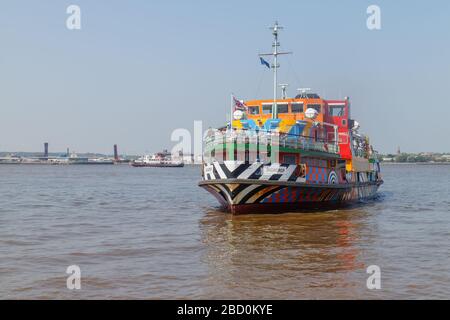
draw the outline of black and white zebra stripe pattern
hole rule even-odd
[[[263,202],[263,200],[287,187],[282,185],[249,184],[218,183],[204,185],[202,186],[215,195],[224,206],[235,205],[257,204]],[[304,185],[298,188],[303,189],[305,194],[310,194],[312,189],[315,189],[314,193],[322,191],[320,195],[313,199],[306,197],[297,195],[288,197],[279,203],[285,203],[308,202],[315,201],[320,202],[335,198],[335,201],[352,201],[360,199],[369,198],[375,195],[378,188],[378,184],[374,183],[369,185],[355,186],[344,188],[333,188],[325,186],[320,186],[312,185],[308,186]]]
[[[296,173],[297,165],[281,164],[276,164],[266,165],[259,163],[246,164],[242,161],[224,161],[224,163],[213,162],[212,164],[204,164],[204,180],[229,179],[252,179],[276,181],[288,181],[305,182],[305,178],[297,177]]]
[[[216,184],[206,186],[207,190],[209,188],[218,193],[222,198],[224,204],[249,204],[258,203],[273,193],[278,191],[284,187],[282,186],[271,186],[255,184],[241,184],[237,185],[229,184]]]

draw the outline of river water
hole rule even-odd
[[[2,165],[0,171],[0,299],[118,299],[215,298],[331,299],[450,298],[450,166],[426,165],[383,165],[384,182],[377,199],[351,208],[321,212],[234,216],[219,211],[215,198],[196,185],[200,176],[200,167],[168,168],[133,168],[125,165],[107,166],[70,166]],[[71,265],[79,266],[81,273],[81,290],[68,290],[66,268]],[[368,289],[366,283],[368,277],[367,266],[377,265],[381,272],[381,289]]]

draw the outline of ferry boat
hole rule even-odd
[[[135,160],[130,163],[133,167],[184,167],[184,161],[180,160],[173,159],[171,153],[167,152],[167,150],[151,155],[145,155]]]
[[[301,89],[299,94],[291,98],[286,96],[286,85],[282,85],[283,97],[278,98],[277,68],[279,68],[278,57],[289,52],[279,52],[278,34],[281,27],[276,23],[272,28],[274,39],[273,52],[260,55],[261,62],[272,69],[274,74],[274,99],[241,101],[232,97],[232,118],[227,126],[217,129],[210,129],[204,138],[203,149],[202,180],[198,184],[217,198],[221,205],[233,214],[268,212],[281,212],[311,208],[321,209],[339,206],[375,197],[379,186],[383,183],[377,154],[371,145],[368,137],[360,132],[358,122],[351,118],[351,108],[350,99],[325,99],[307,89]],[[266,56],[272,56],[274,61],[271,65],[262,58]]]

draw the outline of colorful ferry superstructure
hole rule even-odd
[[[235,99],[233,117],[228,126],[218,129],[210,129],[204,140],[204,155],[202,169],[202,181],[198,184],[214,195],[225,208],[234,213],[282,212],[307,208],[328,208],[372,198],[376,195],[378,188],[383,182],[376,153],[370,144],[369,138],[359,132],[359,124],[351,118],[351,106],[349,98],[341,100],[327,100],[304,89],[294,98],[286,98],[284,89],[282,98],[277,98],[277,56],[284,53],[278,52],[278,32],[280,28],[277,23],[273,26],[274,42],[273,62],[271,66],[274,70],[274,99],[266,100],[253,100],[242,102]]]

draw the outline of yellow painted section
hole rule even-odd
[[[353,166],[352,165],[352,160],[346,160],[346,171],[352,171]]]
[[[242,122],[241,124],[241,120],[233,120],[232,125],[233,128],[242,129],[243,127]]]
[[[282,133],[288,133],[290,130],[292,126],[296,124],[296,120],[294,119],[282,119],[279,125],[279,131]]]

